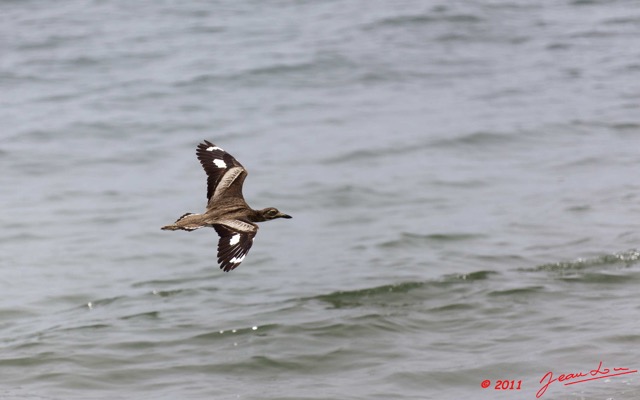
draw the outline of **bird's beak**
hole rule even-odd
[[[292,217],[289,215],[282,213],[281,212],[278,216],[278,217],[287,219],[291,219]]]

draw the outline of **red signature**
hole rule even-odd
[[[565,386],[598,379],[617,376],[639,372],[636,370],[631,370],[628,368],[614,368],[611,370],[608,368],[602,368],[602,361],[600,361],[598,367],[587,372],[578,372],[558,375],[560,376],[554,379],[552,371],[547,372],[539,382],[543,384],[536,394],[536,398],[540,398],[551,384],[555,382],[565,382]]]

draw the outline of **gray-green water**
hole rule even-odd
[[[107,1],[2,1],[0,5],[0,398],[20,399],[535,399],[545,374],[588,372],[598,367],[639,369],[640,219],[640,4],[635,1],[249,1],[123,2]],[[205,205],[205,176],[193,153],[203,138],[225,147],[249,169],[244,195],[253,207],[275,206],[295,218],[264,223],[249,254],[239,269],[225,274],[216,268],[216,231],[163,232],[158,229],[186,212],[201,212]],[[640,399],[640,372],[569,385],[552,383],[542,399]],[[494,390],[497,380],[521,381],[521,390]]]

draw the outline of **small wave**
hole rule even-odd
[[[622,284],[640,281],[640,275],[623,273],[618,274],[610,272],[585,272],[587,273],[573,274],[559,277],[559,280],[567,282],[576,282],[602,284]]]
[[[352,163],[358,161],[373,161],[379,158],[392,158],[397,157],[415,152],[419,152],[433,145],[430,143],[409,143],[411,144],[399,145],[394,145],[393,151],[390,151],[388,146],[376,148],[360,149],[346,152],[320,160],[325,164],[333,164]]]
[[[608,4],[612,2],[609,0],[574,0],[570,2],[571,5],[582,6],[594,5],[603,4]]]
[[[309,197],[322,199],[322,203],[328,207],[340,207],[359,206],[362,204],[367,204],[370,206],[374,204],[379,205],[390,204],[396,201],[390,193],[369,187],[350,185],[351,184],[328,188],[323,186],[315,187],[309,191]],[[344,223],[351,223],[349,219],[345,219]],[[331,196],[325,195],[330,192]]]
[[[113,297],[100,299],[93,301],[90,302],[81,306],[82,307],[94,308],[97,306],[105,306],[118,302],[125,300],[129,298],[129,296],[115,296]]]
[[[40,37],[36,40],[30,41],[24,41],[16,46],[18,50],[32,51],[35,50],[49,50],[58,48],[73,43],[78,43],[88,38],[84,35],[74,35],[72,34],[62,35],[58,34]]]
[[[99,323],[95,323],[93,324],[83,325],[70,327],[66,328],[59,328],[55,331],[69,333],[76,331],[91,331],[103,329],[112,328],[112,325],[108,324]]]
[[[635,249],[624,252],[602,255],[602,256],[586,259],[581,258],[571,261],[565,261],[543,264],[528,270],[531,271],[567,271],[576,270],[576,271],[593,268],[612,266],[623,266],[628,267],[640,262],[640,251]]]
[[[160,312],[156,311],[149,311],[151,312],[135,313],[137,314],[128,315],[120,317],[121,320],[140,319],[150,319],[155,320],[159,319]]]
[[[177,295],[182,294],[188,291],[189,290],[181,289],[175,289],[171,290],[152,290],[151,294],[161,297],[171,297]]]
[[[478,23],[483,21],[483,19],[477,16],[469,14],[459,14],[443,15],[433,14],[429,15],[421,14],[416,15],[403,15],[384,18],[364,26],[366,30],[374,29],[378,27],[405,27],[408,25],[426,25],[436,23],[450,23],[459,24]]]
[[[435,242],[443,243],[465,241],[472,240],[484,237],[486,235],[471,233],[440,233],[423,235],[411,233],[401,233],[399,239],[384,242],[378,245],[380,248],[391,248],[408,246],[413,247]]]
[[[405,306],[412,303],[420,303],[427,298],[438,298],[442,290],[450,290],[451,286],[454,285],[485,280],[498,273],[492,271],[479,271],[467,274],[459,274],[447,275],[441,280],[421,282],[407,282],[362,289],[347,291],[338,291],[325,295],[321,295],[311,298],[329,304],[334,308],[351,308],[363,306],[381,306],[385,307],[396,306]],[[407,296],[416,292],[416,297]]]
[[[352,308],[362,306],[368,304],[385,304],[390,294],[405,294],[416,289],[421,288],[426,284],[422,282],[409,282],[404,283],[350,291],[339,291],[324,295],[314,297],[314,299],[330,304],[334,308]]]
[[[620,17],[616,18],[611,18],[604,21],[604,24],[615,25],[621,25],[619,24],[625,25],[629,24],[636,25],[640,25],[640,17]]]
[[[130,285],[134,288],[152,288],[152,294],[161,296],[165,295],[169,296],[177,294],[176,289],[172,289],[163,291],[155,288],[187,284],[194,284],[201,283],[204,281],[210,281],[224,278],[221,275],[214,273],[218,271],[206,267],[202,272],[190,276],[170,278],[171,279],[157,279],[146,281],[137,282]],[[217,288],[210,288],[213,290],[217,290]]]
[[[57,400],[61,398],[47,396],[49,395],[44,396],[39,394],[31,393],[23,391],[21,388],[15,388],[13,389],[4,389],[0,390],[0,398],[6,400]]]
[[[265,325],[237,328],[226,329],[222,329],[215,331],[199,334],[194,336],[190,338],[190,340],[201,341],[208,341],[215,340],[219,339],[223,337],[243,335],[251,334],[255,334],[263,336],[268,332],[281,327],[279,324],[267,324]]]
[[[467,281],[480,281],[489,279],[489,277],[498,275],[498,272],[489,270],[483,270],[481,271],[476,271],[471,273],[463,274],[455,274],[446,276],[445,282],[449,282],[454,283],[452,282]]]
[[[620,33],[614,31],[596,30],[592,29],[574,33],[568,37],[576,39],[574,38],[595,39],[602,38],[602,39],[615,37],[620,35]]]
[[[448,305],[434,307],[429,310],[430,312],[443,313],[448,314],[446,313],[465,311],[471,310],[475,308],[475,306],[469,303],[455,303],[451,304],[446,304]]]
[[[357,66],[344,57],[336,54],[320,54],[308,60],[286,63],[275,63],[234,72],[214,74],[210,73],[200,75],[176,82],[176,86],[181,87],[202,86],[203,84],[214,83],[227,84],[231,82],[241,85],[283,85],[292,86],[341,85],[347,82],[352,82],[354,71],[359,71]]]
[[[619,122],[621,123],[616,123],[611,125],[611,128],[617,131],[622,131],[624,132],[629,131],[633,131],[635,132],[640,131],[640,125],[639,123],[629,122]]]
[[[528,287],[523,287],[511,289],[499,290],[495,290],[488,293],[488,296],[512,296],[516,297],[534,293],[538,293],[544,291],[544,286],[530,286]]]
[[[382,155],[389,155],[385,151],[377,149],[361,149],[352,151],[336,155],[322,160],[323,164],[334,164],[349,163],[360,160],[368,160],[379,157]]]
[[[436,147],[445,147],[472,146],[475,148],[479,146],[488,146],[503,145],[507,143],[511,143],[517,140],[513,135],[509,135],[491,132],[479,131],[452,138],[448,138],[435,141],[432,145]]]

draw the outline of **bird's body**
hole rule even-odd
[[[278,218],[292,218],[274,208],[267,208],[260,210],[253,210],[247,205],[242,194],[242,186],[247,174],[246,169],[232,156],[221,148],[205,140],[204,142],[198,145],[196,154],[208,177],[207,194],[208,202],[205,214],[197,214],[187,213],[182,216],[173,224],[162,227],[161,230],[182,230],[191,231],[205,227],[212,227],[216,230],[220,237],[218,245],[218,261],[222,270],[229,271],[237,267],[243,260],[251,247],[258,228],[256,223]]]

